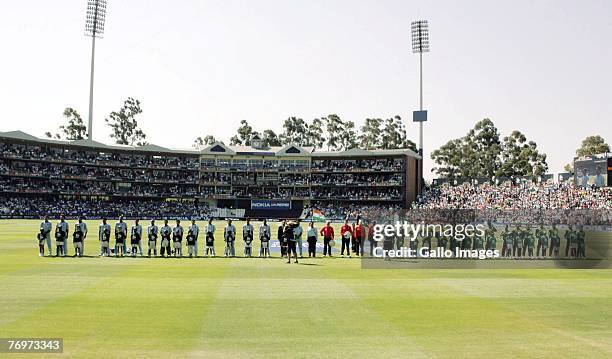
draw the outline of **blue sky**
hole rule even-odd
[[[230,1],[181,1],[109,0],[105,36],[97,44],[94,123],[94,139],[110,143],[104,117],[130,95],[141,100],[144,111],[140,120],[150,142],[168,147],[187,148],[197,135],[211,134],[227,141],[243,118],[260,131],[269,127],[280,133],[283,119],[294,115],[308,120],[334,113],[359,125],[368,117],[389,117],[398,114],[407,120],[418,106],[418,58],[410,50],[410,21],[421,18],[430,20],[432,52],[424,56],[425,106],[431,113],[425,128],[425,155],[450,139],[464,135],[479,119],[490,117],[504,135],[519,128],[548,155],[551,172],[560,172],[585,136],[599,133],[612,142],[612,16],[612,1],[346,1],[342,0],[280,1],[272,0]],[[20,129],[38,136],[61,125],[63,108],[73,106],[86,118],[88,102],[90,41],[84,36],[85,0],[56,2],[31,0],[26,2],[5,1],[0,4],[0,38],[4,50],[0,60],[0,98],[3,114],[0,131]],[[418,127],[408,122],[409,137],[417,142]],[[425,162],[427,172],[432,161]]]

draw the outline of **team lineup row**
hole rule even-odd
[[[527,226],[510,229],[507,225],[501,234],[502,246],[502,256],[507,258],[536,257],[558,257],[561,246],[561,235],[555,225],[550,228],[539,227],[535,229],[535,233]],[[191,258],[199,255],[198,240],[200,233],[200,228],[194,219],[188,227],[186,235],[180,220],[176,220],[176,225],[172,228],[166,219],[161,227],[157,226],[155,220],[150,220],[150,225],[146,227],[147,256],[158,256],[158,238],[159,240],[159,255],[163,257],[171,256],[182,257],[184,247],[183,238],[186,242],[187,254]],[[316,257],[319,236],[323,237],[323,256],[332,256],[332,248],[335,244],[334,228],[329,221],[319,230],[315,226],[315,222],[309,222],[305,233],[299,220],[285,220],[278,225],[277,238],[280,245],[281,256],[290,259],[291,254],[302,257],[303,239],[305,235],[309,257]],[[128,239],[128,226],[121,217],[114,227],[114,245],[111,247],[111,226],[104,217],[98,229],[97,237],[100,244],[100,256],[145,255],[143,248],[143,229],[138,219],[135,220]],[[347,219],[340,229],[341,256],[364,255],[365,243],[369,242],[369,255],[373,256],[373,249],[379,245],[385,249],[402,248],[406,241],[404,237],[389,237],[379,242],[374,240],[375,223],[364,225],[360,219],[351,225]],[[467,237],[462,240],[437,234],[410,240],[408,246],[415,251],[420,246],[430,248],[435,243],[437,248],[464,249],[497,249],[497,238],[494,227],[489,227],[482,236]],[[581,258],[586,257],[585,233],[582,225],[574,229],[570,226],[564,233],[566,257]],[[69,227],[63,215],[55,226],[55,256],[68,256],[69,234]],[[235,243],[238,235],[236,227],[229,218],[223,228],[224,256],[229,257],[237,256]],[[259,257],[270,257],[272,233],[271,227],[264,218],[258,229],[259,247]],[[82,256],[84,252],[84,243],[88,233],[87,225],[81,217],[74,226],[72,237],[75,256]],[[38,235],[39,255],[44,256],[46,243],[48,255],[52,255],[52,245],[51,234],[53,226],[47,217],[41,224]],[[248,218],[242,228],[242,237],[245,257],[252,257],[255,237],[255,228]],[[211,218],[204,227],[205,241],[205,256],[216,256],[215,247],[215,235],[216,227]]]
[[[163,226],[158,227],[152,219],[146,230],[148,245],[147,256],[157,256],[157,243],[160,238],[159,256],[183,257],[183,239],[185,239],[188,257],[198,256],[198,240],[200,229],[195,220],[191,221],[186,234],[180,220],[176,219],[176,225],[172,228],[166,219]],[[142,245],[143,229],[138,219],[135,220],[128,240],[128,227],[121,216],[114,228],[115,245],[111,248],[111,227],[104,218],[98,229],[98,239],[100,243],[100,256],[122,256],[127,254],[145,256]],[[281,257],[286,257],[290,260],[292,253],[297,263],[298,251],[301,258],[304,232],[299,220],[284,220],[278,228],[277,237],[281,245]],[[351,251],[359,256],[363,251],[363,244],[358,243],[366,238],[366,227],[359,221],[351,226],[346,220],[341,230],[343,234],[341,255],[351,256]],[[332,256],[331,248],[334,244],[334,230],[329,221],[320,231],[314,226],[314,222],[310,222],[305,234],[307,239],[309,256],[316,257],[316,245],[320,234],[323,238],[323,256]],[[66,256],[68,247],[69,225],[62,216],[55,227],[56,256]],[[237,230],[231,219],[227,219],[227,224],[223,229],[223,240],[225,244],[224,257],[236,257],[235,243],[237,236]],[[84,243],[88,233],[87,224],[80,217],[72,234],[75,256],[83,256]],[[39,255],[43,256],[46,243],[50,255],[52,255],[51,231],[53,227],[46,216],[38,232]],[[258,235],[260,242],[259,257],[270,257],[271,228],[265,219],[258,229]],[[248,218],[242,229],[242,237],[244,244],[244,257],[253,257],[253,244],[255,237],[255,229]],[[204,256],[216,256],[214,243],[216,227],[211,218],[204,228],[206,247]]]

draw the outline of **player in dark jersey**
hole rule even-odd
[[[427,233],[427,235],[423,237],[422,242],[422,247],[426,247],[430,249],[431,251],[432,247],[431,242],[432,242],[432,238],[431,233]]]
[[[522,257],[523,245],[522,231],[519,225],[512,231],[513,245],[513,257],[515,258],[520,257],[518,258]]]
[[[577,238],[576,233],[573,229],[571,225],[569,225],[564,235],[566,242],[566,257],[568,256],[574,258],[577,256]]]
[[[526,252],[529,258],[532,258],[534,253],[535,244],[535,240],[534,235],[529,226],[528,225],[523,233],[524,243],[523,250],[523,254],[524,256]]]
[[[510,257],[512,256],[513,244],[513,233],[509,230],[508,225],[506,225],[503,232],[502,233],[503,244],[502,249],[502,256],[505,257]]]
[[[476,250],[483,250],[484,248],[484,240],[483,236],[476,234],[475,233],[473,240],[473,249]]]
[[[170,244],[172,231],[171,227],[168,225],[168,221],[166,218],[164,221],[164,226],[162,226],[160,230],[161,238],[160,256],[162,257],[166,256],[167,257],[171,256],[171,248]]]
[[[39,249],[39,256],[44,256],[44,248],[46,240],[47,235],[44,228],[40,228],[39,232],[37,235],[37,241]]]
[[[150,257],[152,251],[154,256],[157,256],[157,251],[156,246],[158,235],[159,230],[157,226],[155,225],[155,221],[151,219],[151,225],[147,227],[148,245],[148,257]]]
[[[544,227],[542,223],[538,229],[536,229],[535,235],[537,239],[537,244],[536,255],[543,258],[546,257],[546,251],[548,247],[549,240],[546,229]]]
[[[56,245],[56,256],[65,256],[66,254],[65,246],[67,245],[68,229],[67,231],[68,225],[64,222],[64,218],[62,215],[61,221],[56,227],[55,233]]]
[[[173,234],[174,252],[174,256],[177,257],[182,257],[183,253],[182,251],[182,247],[183,233],[184,233],[183,228],[180,224],[180,220],[176,219],[176,225],[173,229]]]
[[[497,240],[495,232],[497,231],[495,227],[490,223],[489,222],[489,227],[485,232],[485,239],[486,243],[485,245],[487,250],[495,250],[497,246]]]
[[[206,235],[206,248],[205,252],[206,256],[210,256],[215,257],[216,253],[215,255],[214,240],[215,240],[214,235],[216,228],[213,222],[212,218],[209,220],[208,224],[205,229]]]
[[[81,228],[81,226],[77,223],[74,230],[73,235],[73,242],[75,250],[74,256],[76,257],[77,256],[82,257],[83,253],[83,247],[84,233]]]
[[[196,237],[196,236],[193,229],[191,228],[190,228],[186,237],[188,250],[188,254],[189,258],[192,258],[195,253]]]
[[[551,229],[549,231],[550,246],[549,251],[549,256],[551,257],[553,256],[558,257],[559,253],[559,250],[561,241],[558,229],[557,229],[555,224],[553,224]]]
[[[448,239],[441,233],[436,233],[435,237],[436,239],[437,244],[437,248],[441,248],[442,250],[446,250],[448,242]]]
[[[586,249],[585,236],[586,236],[582,225],[580,225],[578,230],[576,234],[577,246],[577,257],[580,258],[586,258]]]

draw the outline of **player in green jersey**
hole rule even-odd
[[[547,232],[542,223],[539,228],[536,229],[535,234],[535,235],[537,239],[537,248],[536,255],[542,257],[546,257],[546,250],[548,246],[549,238],[548,240]]]
[[[551,230],[550,228],[548,236],[550,240],[549,256],[551,257],[553,256],[558,257],[559,253],[560,243],[561,241],[558,229],[557,229],[555,224],[553,224]]]

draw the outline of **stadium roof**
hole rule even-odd
[[[228,146],[220,142],[216,142],[204,148],[200,151],[196,150],[186,150],[170,149],[153,144],[148,144],[143,146],[109,145],[87,139],[71,141],[43,138],[39,138],[21,131],[10,131],[6,132],[0,132],[0,137],[13,139],[17,140],[52,144],[55,145],[69,145],[102,149],[113,151],[130,151],[154,153],[161,154],[166,153],[186,155],[211,154],[212,155],[249,155],[306,157],[310,156],[315,157],[358,157],[400,155],[405,155],[417,158],[422,158],[412,150],[406,149],[374,150],[367,150],[354,148],[344,151],[316,151],[314,147],[293,145],[277,146],[258,148],[250,146]]]
[[[8,132],[0,132],[1,137],[18,139],[23,140],[34,140],[32,141],[40,140],[36,137],[21,131],[10,131]]]

